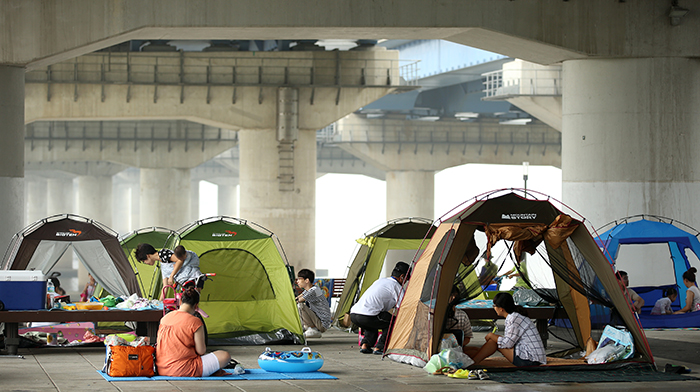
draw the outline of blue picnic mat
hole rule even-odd
[[[228,381],[237,380],[294,380],[294,379],[315,380],[326,379],[326,380],[337,379],[338,378],[319,371],[300,373],[282,373],[270,372],[260,369],[246,369],[245,374],[237,375],[230,373],[225,376],[191,377],[176,377],[164,376],[142,377],[112,377],[108,375],[101,370],[96,371],[109,382],[128,381],[184,381],[207,380],[224,380]]]

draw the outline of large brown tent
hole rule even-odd
[[[632,333],[635,343],[635,362],[654,363],[647,340],[628,304],[611,266],[600,250],[581,218],[577,220],[559,210],[550,198],[530,191],[500,190],[476,197],[468,206],[436,221],[437,229],[426,249],[412,265],[408,282],[404,285],[405,293],[397,312],[394,326],[390,333],[385,353],[393,360],[420,365],[438,352],[451,289],[460,268],[477,265],[480,252],[478,245],[481,241],[488,254],[497,242],[505,241],[516,267],[526,251],[530,258],[541,257],[550,268],[555,288],[547,289],[537,286],[531,273],[529,284],[533,290],[548,302],[555,304],[566,313],[569,323],[568,328],[560,328],[571,335],[569,353],[585,350],[588,340],[598,341],[602,331],[591,323],[591,311],[594,306],[603,306],[618,312],[625,327]],[[461,294],[464,299],[474,298],[482,291],[478,284],[466,288]],[[550,324],[550,329],[557,328]]]
[[[136,276],[121,247],[116,233],[98,222],[72,214],[63,214],[49,217],[36,222],[14,235],[2,261],[2,268],[12,270],[41,270],[46,276],[50,273],[61,257],[71,245],[80,260],[99,285],[115,296],[136,294],[142,296]]]

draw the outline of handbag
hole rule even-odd
[[[155,347],[146,345],[136,347],[119,345],[107,346],[107,354],[103,371],[112,377],[150,377],[156,375],[155,358]]]

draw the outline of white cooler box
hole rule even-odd
[[[47,301],[47,277],[40,271],[12,270],[0,270],[0,300],[4,305],[4,310],[32,310],[45,309]]]

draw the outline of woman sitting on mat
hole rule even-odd
[[[532,321],[523,314],[524,310],[520,306],[516,307],[512,295],[507,293],[498,293],[493,300],[493,308],[499,316],[505,318],[505,329],[504,336],[500,336],[493,333],[488,333],[485,338],[486,342],[481,348],[468,348],[464,351],[471,357],[477,365],[486,358],[498,351],[507,359],[516,366],[538,366],[546,363],[545,349],[538,331]]]
[[[189,287],[183,291],[180,308],[167,314],[161,319],[158,334],[158,342],[156,350],[156,363],[159,375],[179,377],[196,377],[209,376],[228,365],[231,358],[228,352],[221,350],[206,354],[206,344],[202,320],[194,316],[198,305],[200,296],[194,287]]]
[[[696,311],[700,310],[700,290],[696,285],[696,275],[697,270],[695,267],[691,267],[690,269],[683,273],[682,277],[684,285],[687,287],[686,296],[686,305],[682,308],[673,314],[679,314]]]

